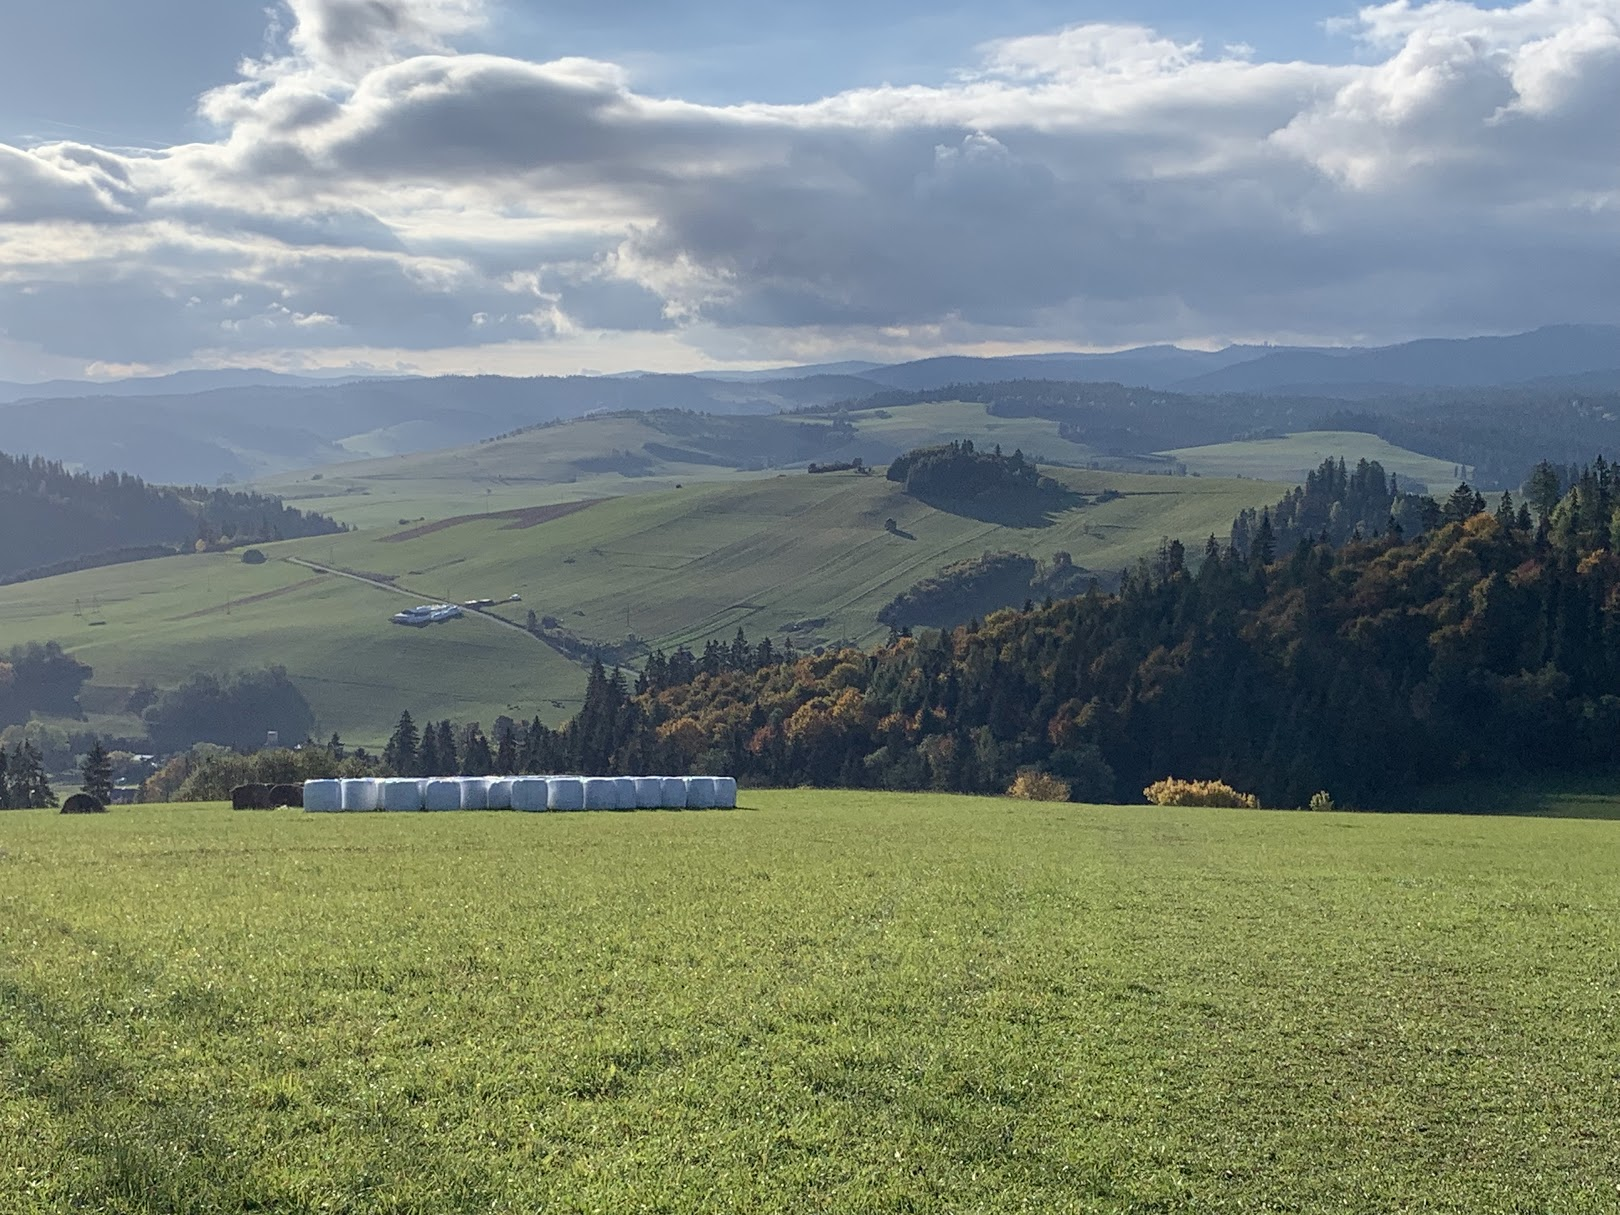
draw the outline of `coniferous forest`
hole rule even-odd
[[[125,473],[90,474],[72,471],[56,461],[0,454],[0,514],[8,525],[0,531],[0,581],[53,575],[88,566],[169,554],[203,545],[262,542],[342,531],[331,518],[286,507],[278,498],[220,488],[155,486]]]
[[[1398,521],[1403,501],[1378,466],[1324,465],[1304,491],[1284,501],[1282,528],[1266,512],[1242,547],[1209,540],[1196,566],[1174,542],[1125,576],[1118,595],[1095,593],[895,641],[874,653],[845,649],[768,664],[725,663],[681,681],[642,678],[639,687],[597,668],[582,712],[560,731],[533,725],[525,756],[537,771],[727,770],[756,783],[1001,792],[1023,771],[1038,770],[1064,780],[1077,800],[1136,800],[1144,785],[1167,775],[1225,780],[1273,805],[1301,805],[1320,789],[1351,806],[1395,805],[1415,787],[1467,775],[1588,768],[1620,757],[1620,476],[1603,460],[1574,472],[1545,468],[1559,494],[1537,518],[1508,497],[1494,513],[1466,486],[1444,502],[1411,505],[1415,537]],[[1323,510],[1349,529],[1342,543],[1304,523]],[[1368,501],[1390,504],[1381,527],[1361,516]]]

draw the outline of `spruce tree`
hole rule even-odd
[[[11,765],[4,749],[0,747],[0,810],[12,808],[10,794],[11,788],[10,781]]]
[[[491,775],[495,766],[494,757],[486,737],[477,723],[472,723],[464,735],[461,769],[463,775],[479,777]]]
[[[497,724],[497,740],[494,761],[494,771],[497,775],[508,776],[515,774],[518,770],[519,759],[518,755],[517,728],[511,720],[503,717]]]
[[[41,753],[28,741],[24,739],[19,752],[19,770],[14,777],[14,799],[21,808],[53,808],[58,801],[49,784]]]
[[[81,764],[82,790],[105,805],[111,801],[113,793],[113,769],[110,757],[98,737]]]
[[[451,722],[446,718],[440,722],[437,728],[438,735],[437,742],[442,769],[441,775],[450,775],[459,773],[462,767],[458,752]]]
[[[425,777],[446,776],[451,774],[439,745],[439,737],[437,728],[431,721],[422,733],[417,759],[417,774]]]
[[[403,777],[420,774],[419,748],[420,744],[417,728],[408,710],[402,713],[396,728],[385,747],[383,761],[392,771]]]

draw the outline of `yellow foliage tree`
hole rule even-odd
[[[1241,793],[1221,781],[1188,781],[1175,778],[1167,778],[1145,788],[1144,795],[1153,805],[1170,806],[1258,809],[1258,800],[1254,795]]]
[[[1050,775],[1033,770],[1021,771],[1006,794],[1010,797],[1031,801],[1054,802],[1067,802],[1070,798],[1070,786]]]

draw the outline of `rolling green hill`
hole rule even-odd
[[[1387,472],[1395,474],[1409,492],[1421,485],[1440,498],[1473,473],[1466,466],[1460,479],[1457,464],[1400,448],[1375,435],[1352,431],[1307,431],[1280,437],[1176,449],[1162,454],[1187,465],[1188,471],[1204,476],[1249,477],[1296,484],[1328,458],[1342,458],[1352,467],[1361,459],[1380,462]]]
[[[523,598],[493,610],[511,624],[522,625],[529,610],[554,618],[579,639],[616,644],[632,633],[654,648],[729,636],[741,625],[753,636],[790,636],[803,648],[841,638],[868,642],[885,634],[876,612],[896,594],[947,563],[1001,548],[1048,558],[1061,549],[1089,570],[1118,571],[1171,535],[1195,545],[1211,532],[1224,536],[1238,510],[1276,501],[1280,487],[1267,483],[1051,469],[1068,487],[1087,496],[1114,489],[1120,497],[1062,510],[1029,526],[1005,526],[926,506],[877,475],[790,473],[603,500],[566,514],[541,510],[447,519],[265,546],[270,562],[248,567],[231,555],[187,556],[90,571],[0,589],[0,635],[12,642],[55,639],[96,668],[87,708],[116,715],[124,690],[144,679],[171,686],[192,672],[282,663],[315,707],[321,726],[356,742],[378,743],[400,711],[487,721],[503,712],[566,717],[584,685],[581,666],[520,629],[475,616],[420,630],[390,625],[388,615],[415,601]],[[294,563],[295,559],[371,577],[382,587]]]
[[[858,456],[869,464],[885,464],[902,452],[922,444],[969,438],[982,447],[1021,448],[1044,464],[1084,467],[1100,460],[1129,471],[1154,469],[1156,459],[1106,458],[1090,447],[1062,438],[1056,421],[1034,417],[996,418],[977,402],[944,402],[850,412],[836,419],[825,415],[720,416],[671,411],[608,414],[530,429],[487,442],[416,455],[353,462],[267,480],[256,486],[306,510],[317,510],[359,527],[380,527],[411,520],[495,511],[534,504],[672,490],[678,484],[752,479],[815,462],[847,461]]]

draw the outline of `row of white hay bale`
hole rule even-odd
[[[374,778],[306,781],[304,785],[304,810],[314,812],[497,810],[535,811],[736,808],[738,783],[730,777],[616,777],[526,776],[518,777]]]

